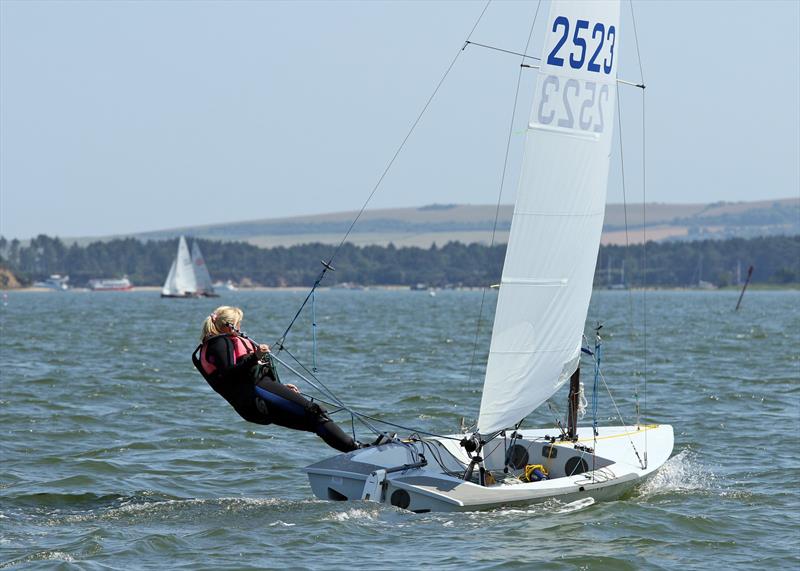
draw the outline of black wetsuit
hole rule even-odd
[[[224,398],[237,412],[246,421],[264,425],[273,424],[293,429],[314,432],[333,448],[346,453],[358,448],[358,444],[327,416],[325,409],[283,385],[278,381],[273,369],[269,364],[259,364],[257,355],[253,352],[236,359],[232,340],[226,334],[210,338],[197,348],[192,356],[193,363],[213,389]],[[203,357],[216,369],[210,374],[203,369],[200,353],[205,345]]]

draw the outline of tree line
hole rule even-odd
[[[750,239],[709,240],[689,242],[648,242],[646,246],[601,246],[595,276],[596,287],[684,287],[706,282],[719,286],[733,285],[746,276],[748,265],[754,265],[753,282],[779,284],[800,283],[800,236],[772,236]],[[499,282],[506,245],[491,246],[450,242],[442,246],[412,247],[342,245],[333,263],[337,271],[329,272],[323,286],[347,282],[365,285],[408,285],[481,287]],[[16,239],[10,241],[0,236],[0,266],[11,270],[24,285],[54,274],[69,275],[71,285],[84,286],[90,279],[127,276],[136,286],[161,285],[176,254],[178,240],[142,241],[131,238],[92,243],[85,246],[65,245],[59,238],[40,235],[24,245]],[[230,280],[237,284],[271,286],[311,286],[322,268],[320,261],[330,259],[334,246],[316,243],[288,247],[260,248],[244,242],[226,242],[200,239],[199,244],[214,280]]]

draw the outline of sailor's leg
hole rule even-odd
[[[342,452],[348,452],[356,449],[359,447],[352,437],[346,433],[333,421],[324,417],[326,420],[317,425],[315,432],[319,436],[330,446]]]
[[[262,380],[256,386],[256,391],[258,395],[267,405],[269,420],[274,424],[292,429],[313,432],[319,436],[330,446],[342,452],[348,452],[358,448],[356,442],[328,417],[325,410],[321,407],[281,384],[270,380]]]

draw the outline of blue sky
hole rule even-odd
[[[7,237],[101,235],[262,218],[359,209],[484,7],[485,2],[48,2],[1,0],[0,5],[0,232]],[[647,201],[700,202],[767,199],[800,196],[800,1],[660,1],[633,2],[647,91]],[[462,54],[370,206],[375,207],[418,206],[434,202],[490,204],[496,202],[519,59],[471,46]],[[538,2],[533,2],[492,2],[472,40],[521,51]],[[641,98],[634,88],[623,88],[621,95],[628,202],[641,201]],[[512,203],[524,128],[533,91],[532,72],[523,81],[503,202]],[[640,80],[628,1],[622,7],[620,78]],[[622,200],[617,146],[608,190],[611,203]],[[543,22],[550,5],[544,1],[529,53],[540,56]]]

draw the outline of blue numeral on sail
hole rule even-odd
[[[589,22],[585,20],[577,20],[577,21],[573,37],[573,44],[580,48],[580,58],[576,59],[572,53],[570,56],[570,64],[573,69],[580,69],[583,65],[585,58],[587,45],[585,39],[579,36],[581,30],[588,30],[589,26]]]
[[[610,59],[604,61],[603,69],[606,74],[610,74],[613,66],[614,48],[616,36],[616,31],[614,26],[609,26],[607,38],[611,43],[610,50]]]
[[[553,49],[548,56],[547,63],[554,66],[563,66],[564,59],[556,56],[557,53],[566,41],[568,36],[569,28],[569,22],[565,16],[559,16],[554,21],[552,31],[555,32],[559,26],[563,26],[563,34]]]
[[[605,32],[605,26],[601,23],[598,22],[594,27],[592,34],[593,41],[599,34],[599,42],[595,51],[590,59],[587,67],[588,71],[595,72],[600,72],[601,68],[600,64],[596,63],[596,60],[601,51],[604,44]]]

